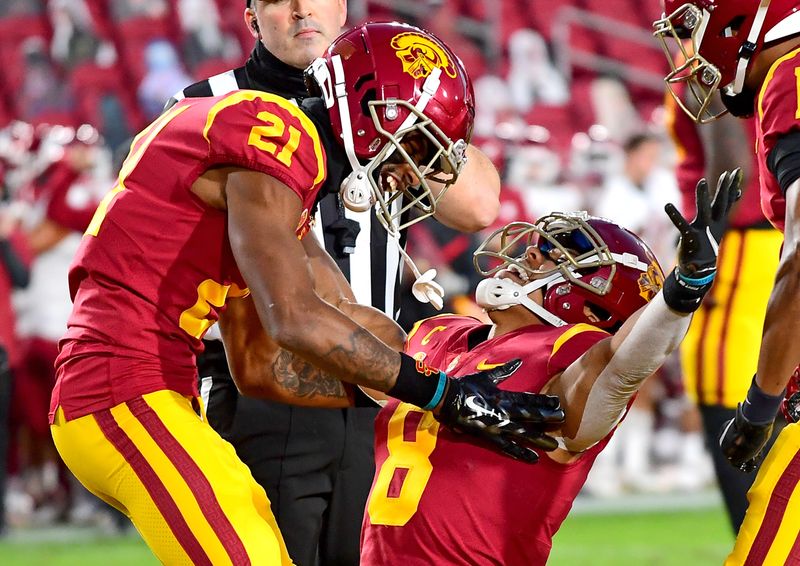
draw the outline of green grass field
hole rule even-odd
[[[590,564],[594,566],[700,566],[721,564],[732,546],[733,541],[721,507],[708,509],[681,511],[628,513],[579,513],[569,517],[555,539],[549,566],[570,566]],[[156,565],[157,561],[136,535],[107,538],[98,538],[87,531],[50,530],[43,533],[30,532],[12,533],[8,540],[0,542],[0,563],[4,566],[141,566]]]

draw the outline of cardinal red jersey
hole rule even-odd
[[[678,107],[672,95],[667,95],[665,105],[667,112],[667,126],[677,150],[676,177],[681,194],[681,212],[688,219],[694,218],[696,211],[696,186],[699,180],[706,176],[706,158],[704,145],[699,130],[702,126],[697,124],[684,112]],[[760,204],[760,181],[755,171],[749,176],[740,201],[732,212],[729,221],[729,227],[742,229],[764,224],[766,220]],[[742,126],[748,137],[748,143],[752,148],[756,146],[757,131],[755,118],[742,122]],[[687,88],[687,83],[681,83],[674,86],[677,93],[682,96]],[[734,117],[726,117],[727,120],[734,120]]]
[[[800,98],[800,84],[796,70],[800,65],[800,48],[777,60],[770,69],[763,84],[757,103],[758,135],[757,154],[761,184],[761,193],[762,207],[767,217],[774,226],[782,231],[784,229],[786,205],[784,195],[778,180],[768,167],[767,162],[770,153],[781,137],[800,128],[800,108],[797,103]]]
[[[375,460],[376,472],[362,528],[361,563],[367,566],[391,564],[418,566],[433,564],[531,566],[545,563],[551,547],[551,540],[572,506],[593,462],[606,440],[588,450],[583,457],[570,464],[560,464],[543,455],[536,466],[516,461],[488,447],[467,442],[462,436],[440,426],[431,413],[391,399],[376,418]],[[537,392],[551,379],[608,334],[585,323],[558,328],[536,324],[481,343],[469,350],[468,340],[487,334],[489,327],[469,317],[446,315],[419,322],[409,335],[405,352],[456,377],[497,366],[513,358],[522,358],[522,366],[499,387],[507,390]]]
[[[227,235],[226,213],[205,204],[191,192],[191,186],[204,171],[215,166],[236,166],[263,172],[281,181],[302,200],[303,212],[297,220],[297,236],[302,237],[309,228],[310,213],[325,175],[325,157],[317,130],[307,116],[287,100],[266,92],[240,91],[221,97],[184,99],[138,135],[121,170],[117,184],[101,202],[87,230],[70,271],[69,284],[74,306],[56,363],[58,380],[51,401],[51,417],[59,404],[69,420],[166,388],[187,395],[196,395],[195,354],[202,349],[201,338],[218,317],[228,297],[245,296],[248,291],[235,262]]]

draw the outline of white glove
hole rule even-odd
[[[412,287],[412,294],[417,300],[423,303],[429,303],[437,310],[441,310],[443,306],[444,288],[433,280],[437,274],[436,269],[428,269],[425,273],[418,277]]]

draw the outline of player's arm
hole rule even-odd
[[[647,377],[653,374],[678,346],[685,335],[694,312],[711,286],[716,270],[716,254],[730,208],[740,194],[741,174],[738,170],[721,176],[716,196],[712,203],[705,180],[697,188],[697,218],[689,225],[672,205],[668,205],[668,214],[681,233],[677,268],[667,276],[664,288],[646,305],[626,321],[614,335],[597,343],[550,383],[546,391],[561,397],[567,417],[562,433],[565,448],[571,452],[583,451],[603,439],[622,418],[629,402]]]
[[[248,298],[232,302],[219,321],[232,374],[239,390],[244,395],[306,406],[329,407],[342,407],[353,403],[354,399],[351,386],[324,372],[298,355],[282,348],[266,334],[258,318],[252,299]],[[338,308],[357,323],[369,330],[391,348],[401,350],[406,335],[395,322],[379,310],[356,303],[350,286],[332,259],[321,247],[313,234],[308,234],[303,240],[303,246],[307,254],[314,279],[315,290],[321,299]],[[366,393],[373,399],[385,400],[383,393],[368,389]]]
[[[774,286],[768,303],[758,364],[756,383],[763,392],[772,396],[782,396],[790,377],[800,362],[800,344],[796,339],[800,330],[800,249],[800,177],[789,185],[786,190],[786,215],[783,247]]]
[[[351,404],[352,396],[350,386],[331,376],[290,352],[283,349],[266,334],[256,311],[252,297],[230,300],[225,312],[220,318],[219,323],[231,374],[240,393],[247,396],[300,405],[322,407],[345,407]]]
[[[499,213],[499,197],[501,184],[499,174],[490,159],[475,146],[469,145],[466,152],[467,161],[457,180],[447,191],[437,205],[435,218],[447,226],[463,232],[476,232],[491,226]],[[431,189],[436,196],[441,188],[440,184],[431,181]]]
[[[771,171],[778,179],[785,193],[786,204],[784,242],[774,285],[768,302],[756,374],[745,399],[738,407],[736,417],[724,425],[720,440],[722,451],[733,466],[745,472],[751,472],[757,467],[763,449],[771,435],[774,419],[788,383],[800,361],[800,346],[796,339],[800,324],[800,206],[800,134],[793,132],[780,139],[770,154],[768,162]]]
[[[351,287],[349,283],[330,255],[325,250],[313,234],[309,234],[302,240],[303,248],[308,258],[314,282],[314,289],[323,300],[334,306],[344,314],[368,330],[395,351],[402,351],[406,337],[405,332],[393,319],[374,307],[357,303]]]

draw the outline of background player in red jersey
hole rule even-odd
[[[773,281],[762,274],[776,272],[782,236],[766,219],[760,207],[760,190],[757,165],[753,151],[757,134],[755,120],[740,120],[728,115],[707,125],[696,124],[685,112],[681,112],[671,95],[665,102],[668,113],[667,124],[678,151],[677,178],[682,197],[681,212],[687,217],[694,214],[694,181],[701,177],[714,178],[723,171],[741,165],[744,177],[743,194],[730,216],[724,240],[720,247],[717,279],[695,316],[680,349],[683,379],[688,397],[698,405],[707,446],[710,450],[719,487],[735,535],[744,519],[747,506],[747,494],[756,474],[743,474],[732,467],[717,446],[720,430],[726,422],[735,417],[737,404],[746,395],[758,357],[764,318]],[[693,103],[686,85],[675,85],[684,102]],[[715,101],[716,108],[723,108],[721,101]],[[777,426],[771,440],[777,438]]]
[[[74,307],[56,364],[58,379],[51,401],[51,429],[59,453],[78,479],[94,493],[127,514],[159,559],[166,563],[290,564],[264,492],[231,448],[206,423],[197,399],[195,356],[204,332],[217,321],[229,298],[251,296],[259,321],[280,346],[346,381],[368,386],[436,412],[439,420],[494,442],[522,459],[534,452],[515,444],[525,438],[540,442],[541,423],[564,420],[555,397],[500,391],[490,383],[465,384],[395,351],[316,294],[311,274],[327,266],[337,278],[330,258],[308,234],[310,216],[326,174],[326,152],[345,150],[358,177],[346,185],[356,195],[377,190],[393,192],[380,204],[388,229],[400,222],[392,203],[413,185],[421,185],[422,195],[407,195],[430,215],[437,201],[428,198],[426,174],[450,184],[458,177],[472,125],[472,93],[468,77],[456,57],[438,39],[409,25],[365,25],[339,38],[312,70],[324,98],[308,100],[302,109],[274,94],[243,90],[222,97],[185,100],[177,104],[136,137],[113,190],[104,198],[87,230],[69,274]],[[401,35],[408,49],[423,48],[437,56],[409,74],[391,41]],[[373,127],[351,131],[349,117],[365,111],[374,117]],[[357,90],[366,85],[375,88],[365,109]],[[519,362],[506,365],[500,373],[512,374]]]
[[[738,198],[741,175],[738,171],[722,175],[713,204],[704,180],[697,188],[697,218],[689,225],[671,205],[667,211],[681,233],[679,264],[665,281],[655,256],[637,236],[612,222],[580,213],[547,215],[535,224],[513,223],[496,232],[476,253],[476,265],[483,275],[495,275],[481,282],[476,295],[494,323],[487,326],[470,317],[443,315],[419,322],[405,340],[405,351],[426,364],[442,368],[469,384],[491,381],[509,391],[535,391],[558,395],[566,412],[566,423],[555,433],[560,439],[546,447],[554,450],[534,468],[504,457],[480,445],[468,445],[456,429],[440,426],[431,413],[394,399],[387,402],[376,420],[376,472],[362,532],[362,564],[450,565],[501,564],[515,566],[545,564],[554,536],[566,516],[598,453],[602,450],[639,387],[680,343],[696,310],[716,274],[716,250],[732,203]],[[303,395],[302,382],[320,376],[279,352],[273,359],[261,359],[261,367],[233,362],[234,378],[260,371],[262,390],[251,392],[309,404],[336,404],[347,400],[337,393]],[[225,324],[223,335],[230,353],[258,343],[260,355],[272,348],[254,325],[248,335],[230,341],[247,326]],[[521,358],[523,370],[509,378],[502,374],[475,375],[474,371],[501,367],[507,357]]]
[[[719,91],[726,109],[738,117],[756,116],[757,134],[756,154],[760,179],[762,208],[770,222],[785,233],[781,257],[767,309],[756,373],[744,402],[738,408],[736,417],[727,423],[719,440],[724,454],[736,468],[752,472],[769,437],[775,416],[788,385],[787,419],[797,421],[798,378],[800,315],[800,165],[800,111],[798,107],[800,52],[800,9],[796,0],[701,0],[687,1],[666,0],[664,17],[654,25],[668,55],[671,49],[683,50],[685,64],[674,67],[666,79],[669,86],[686,84],[698,105],[690,107],[675,99],[700,124],[717,118],[712,108],[713,98]],[[725,564],[792,564],[800,562],[800,509],[794,496],[800,475],[800,426],[796,422],[783,429],[758,474],[749,494],[749,506],[734,549]]]

